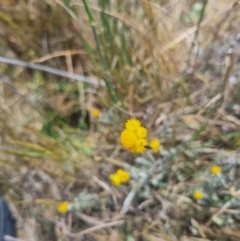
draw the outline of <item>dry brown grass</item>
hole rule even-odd
[[[240,127],[239,112],[239,27],[240,6],[238,1],[208,1],[201,21],[201,9],[205,1],[179,1],[140,0],[136,1],[99,1],[106,4],[104,9],[94,1],[90,1],[90,7],[96,21],[96,27],[111,78],[111,83],[121,104],[114,104],[106,87],[102,84],[106,77],[87,16],[82,1],[43,0],[39,1],[15,1],[5,0],[0,2],[0,55],[33,63],[37,63],[85,76],[100,82],[99,86],[78,82],[47,73],[8,64],[0,64],[0,115],[1,134],[0,181],[1,192],[11,203],[18,221],[18,235],[23,240],[131,240],[167,241],[239,240],[239,151]],[[135,156],[122,149],[119,143],[119,135],[126,119],[133,116],[139,118],[148,129],[150,137],[159,137],[163,146],[160,153],[153,155],[149,152]],[[120,167],[126,169],[132,175],[129,184],[114,188],[109,181],[109,175]],[[63,215],[57,214],[57,205],[64,200],[71,202],[71,211]],[[222,173],[218,176],[210,175],[209,168],[216,163],[222,166]],[[197,189],[204,191],[204,199],[197,202],[192,199],[192,192]],[[102,113],[97,120],[91,116],[92,108],[99,108]]]

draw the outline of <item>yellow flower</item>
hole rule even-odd
[[[95,109],[92,110],[91,113],[94,118],[95,118],[99,117],[100,113],[100,111],[99,110],[95,108]]]
[[[211,168],[211,172],[213,175],[217,175],[217,174],[221,173],[221,167],[217,165],[213,165]]]
[[[137,128],[136,133],[137,137],[140,138],[146,138],[147,136],[147,129],[143,127],[139,126],[141,127]]]
[[[119,186],[121,183],[121,178],[118,174],[117,176],[117,173],[113,174],[112,174],[109,176],[110,180],[114,186]]]
[[[120,184],[128,182],[130,178],[130,176],[128,172],[124,170],[120,169],[116,172],[117,173],[112,174],[109,176],[110,180],[114,186],[119,186]]]
[[[125,123],[125,127],[127,130],[135,132],[140,126],[141,128],[141,124],[139,120],[135,118],[132,118],[126,121],[128,122]]]
[[[130,177],[129,173],[127,171],[120,169],[116,172],[116,176],[117,174],[121,181],[121,183],[125,183],[129,181]]]
[[[157,138],[153,138],[155,139],[152,139],[150,143],[150,147],[152,148],[153,152],[158,152],[159,148],[161,144],[159,140]]]
[[[126,130],[122,131],[120,138],[121,143],[124,147],[128,149],[128,148],[132,148],[137,140],[137,137],[135,133],[129,130]]]
[[[67,212],[69,207],[69,202],[66,201],[61,203],[57,206],[59,207],[57,208],[59,213],[63,213],[62,214]]]
[[[139,139],[138,138],[134,144],[134,146],[130,148],[130,151],[134,153],[141,153],[145,151],[146,151],[146,147],[144,146],[147,146],[148,143],[146,139],[142,138]]]
[[[196,190],[195,192],[194,190],[193,197],[195,200],[199,200],[203,198],[203,192],[199,190]]]
[[[132,119],[127,120],[125,124],[125,128],[122,132],[120,138],[121,143],[123,146],[129,150],[134,153],[141,153],[145,151],[146,150],[147,142],[146,138],[147,136],[147,129],[141,126],[141,124],[139,120],[134,118],[130,118]]]

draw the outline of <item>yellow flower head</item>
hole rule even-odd
[[[137,137],[140,138],[146,138],[147,136],[147,129],[143,127],[139,126],[141,127],[137,128],[136,133]]]
[[[221,173],[221,167],[217,165],[213,165],[211,168],[211,172],[213,175],[217,175],[217,174]]]
[[[146,137],[147,139],[147,129],[141,126],[141,124],[139,120],[134,118],[132,118],[125,122],[125,128],[122,132],[120,138],[120,140],[122,145],[129,150],[134,153],[141,153],[145,151],[146,150],[147,142]]]
[[[69,202],[65,201],[66,202],[63,202],[59,204],[57,209],[59,213],[63,213],[62,214],[67,212],[69,207]]]
[[[135,133],[129,130],[124,129],[126,130],[122,131],[120,138],[121,143],[124,147],[128,149],[128,148],[132,148],[134,145],[137,139],[137,137]]]
[[[120,169],[116,172],[116,175],[118,175],[121,181],[121,183],[125,183],[129,181],[130,177],[129,173],[127,171]]]
[[[195,200],[199,200],[203,198],[203,192],[199,190],[196,190],[195,192],[194,190],[193,197]]]
[[[146,151],[146,147],[148,143],[146,139],[142,138],[138,139],[137,139],[134,145],[130,150],[131,152],[136,153],[141,153],[145,151]]]
[[[152,139],[150,143],[150,147],[152,148],[153,152],[158,152],[159,148],[161,144],[159,140],[157,138],[153,138],[155,139]]]
[[[141,124],[139,120],[135,118],[132,118],[126,121],[128,122],[125,123],[125,127],[127,130],[135,132],[140,126],[141,128]]]
[[[95,118],[99,117],[100,113],[100,111],[99,110],[95,108],[95,109],[92,110],[91,113],[94,118]]]
[[[119,186],[121,183],[121,178],[118,174],[117,176],[117,173],[113,174],[112,174],[109,176],[110,180],[114,186]]]

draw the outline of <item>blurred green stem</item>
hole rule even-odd
[[[189,55],[188,55],[190,58],[190,55],[195,44],[198,37],[199,31],[201,26],[202,20],[203,22],[204,14],[206,9],[207,3],[208,5],[208,0],[202,0],[202,7],[199,18],[197,25],[197,29],[194,36],[194,40],[192,42],[191,47],[189,51]]]
[[[200,13],[199,20],[197,24],[197,29],[195,33],[193,44],[194,44],[197,39],[201,25],[202,20],[203,22],[204,15],[208,1],[209,0],[202,0],[202,8]]]
[[[97,31],[95,25],[95,21],[90,8],[88,0],[83,0],[84,6],[89,19],[89,21],[91,25],[94,37],[97,47],[101,61],[105,74],[105,79],[104,79],[109,93],[114,103],[118,103],[119,101],[119,99],[113,85],[111,81],[110,74],[110,72],[105,58],[104,55],[100,40],[98,36]]]

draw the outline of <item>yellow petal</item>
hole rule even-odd
[[[109,176],[111,183],[115,186],[119,186],[121,183],[121,178],[115,173],[116,174],[112,174]]]
[[[134,118],[130,118],[132,119],[127,120],[125,124],[125,128],[128,130],[135,132],[141,125],[141,123],[138,119]]]
[[[150,147],[152,148],[153,152],[158,152],[159,148],[161,144],[159,140],[157,138],[153,138],[155,139],[152,139],[150,143]]]
[[[57,206],[59,207],[57,208],[59,213],[63,213],[62,214],[67,212],[68,210],[69,204],[70,203],[66,201],[61,203]]]
[[[135,143],[137,139],[137,137],[135,133],[129,130],[125,130],[121,133],[120,140],[122,145],[126,148],[131,148]]]
[[[139,138],[141,139],[137,139],[133,147],[131,148],[130,149],[131,152],[136,153],[141,153],[145,151],[146,151],[145,145],[146,147],[148,144],[147,140],[143,138]]]
[[[213,165],[211,168],[211,172],[213,175],[217,175],[217,174],[221,173],[221,167],[217,165]]]
[[[203,198],[203,192],[199,190],[196,190],[195,192],[194,190],[193,197],[195,200],[199,200]]]
[[[122,183],[125,183],[129,181],[130,177],[129,173],[127,171],[120,169],[119,169],[116,173],[120,179]]]

